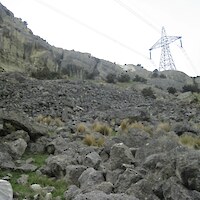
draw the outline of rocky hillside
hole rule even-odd
[[[199,78],[192,78],[181,72],[174,71],[154,72],[147,71],[140,65],[126,65],[122,67],[104,60],[94,58],[89,54],[55,48],[39,37],[33,35],[24,22],[14,17],[12,13],[0,4],[0,66],[2,70],[0,74],[0,179],[5,181],[0,183],[0,199],[5,199],[10,195],[16,200],[104,200],[200,200],[200,111]],[[60,75],[49,78],[43,75],[53,75]]]
[[[110,84],[102,82],[71,80],[39,80],[28,77],[20,73],[1,73],[0,80],[0,177],[10,182],[14,190],[14,199],[42,199],[91,200],[118,199],[142,200],[147,199],[151,200],[186,199],[193,200],[200,199],[200,181],[199,177],[200,171],[200,110],[198,94],[184,93],[177,96],[166,94],[165,98],[154,90],[154,96],[144,94],[133,85]]]
[[[7,8],[0,4],[0,52],[1,70],[10,71],[18,71],[30,73],[34,71],[40,70],[41,68],[48,67],[52,71],[57,72],[61,72],[70,76],[75,75],[73,76],[83,77],[89,74],[96,76],[105,77],[105,74],[110,73],[117,73],[121,72],[121,68],[118,66],[110,62],[93,57],[88,53],[82,53],[74,51],[63,50],[63,49],[53,47],[44,40],[38,36],[33,35],[32,31],[27,27],[27,23],[18,18],[15,18],[12,12],[10,12]]]

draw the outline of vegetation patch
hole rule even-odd
[[[199,151],[200,147],[200,137],[188,135],[186,134],[184,134],[180,136],[180,140],[181,144],[182,144],[191,148],[198,149]]]
[[[170,132],[171,128],[171,125],[167,122],[161,122],[163,123],[159,123],[157,126],[157,131],[163,130],[167,132]]]
[[[84,133],[86,131],[86,127],[85,124],[81,123],[80,122],[77,126],[77,132],[82,133]]]
[[[111,134],[112,133],[112,129],[109,125],[104,123],[97,122],[92,125],[92,130],[93,130],[102,134],[102,135],[106,135],[107,136]]]
[[[39,115],[36,117],[36,121],[39,123],[50,126],[55,126],[60,127],[64,125],[64,122],[58,117],[53,117],[48,115],[48,116]]]
[[[92,135],[90,134],[86,134],[84,139],[83,140],[84,143],[89,146],[96,146],[100,147],[104,145],[105,141],[106,140],[102,137],[101,137],[97,139]]]
[[[55,198],[59,196],[63,199],[64,199],[63,195],[64,193],[67,189],[67,183],[63,180],[58,180],[54,178],[51,177],[51,178],[45,175],[39,175],[35,172],[24,172],[23,175],[27,175],[28,179],[27,178],[27,183],[23,184],[18,184],[18,179],[21,177],[22,173],[21,171],[7,170],[0,169],[0,179],[4,177],[9,175],[10,176],[10,180],[9,180],[12,186],[14,193],[18,195],[18,199],[22,199],[26,198],[29,199],[33,199],[34,195],[36,195],[36,193],[31,189],[31,185],[34,184],[39,184],[42,188],[47,187],[51,187],[55,188],[52,192],[53,198]],[[26,160],[30,158],[34,159],[33,160],[33,164],[39,167],[40,167],[45,164],[45,160],[47,159],[48,155],[46,154],[32,154],[31,152],[27,152],[23,155],[22,160]],[[42,195],[46,194],[44,193],[45,194],[40,194]],[[42,196],[41,199],[43,199]]]

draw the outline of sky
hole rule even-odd
[[[0,1],[5,6],[17,17],[28,23],[28,27],[32,30],[34,34],[39,36],[46,40],[51,45],[69,50],[73,50],[81,52],[86,52],[95,57],[113,62],[121,65],[128,64],[140,64],[147,70],[152,71],[159,68],[161,48],[152,50],[152,60],[149,59],[149,50],[161,37],[161,29],[164,26],[168,36],[181,36],[182,40],[183,48],[180,47],[180,41],[178,40],[170,44],[170,50],[177,70],[182,71],[190,76],[200,76],[200,70],[200,1],[198,0],[83,0],[5,0]]]

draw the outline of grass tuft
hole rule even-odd
[[[165,132],[170,132],[171,128],[170,124],[167,122],[161,122],[163,123],[159,123],[157,127],[157,131],[162,130],[167,131]]]
[[[36,118],[36,121],[39,123],[44,124],[50,126],[48,125],[60,127],[64,125],[64,122],[58,117],[56,117],[54,118],[48,115],[49,116],[44,116],[40,114],[40,116],[39,114]]]
[[[113,130],[112,129],[110,126],[104,123],[97,122],[93,124],[92,127],[93,130],[102,134],[102,135],[106,135],[107,136],[111,134]]]
[[[186,135],[181,135],[180,138],[181,145],[182,144],[191,148],[198,149],[200,149],[200,137],[188,135],[184,134]]]
[[[77,126],[77,132],[82,133],[84,133],[86,131],[86,127],[85,124],[81,123],[80,122]]]
[[[90,134],[86,134],[84,139],[83,140],[84,143],[89,146],[96,146],[100,147],[104,145],[105,141],[106,140],[102,137],[97,139],[92,135]]]

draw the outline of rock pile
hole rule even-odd
[[[31,172],[44,176],[53,177],[57,180],[61,179],[68,183],[63,198],[67,200],[99,200],[103,199],[114,200],[160,200],[177,199],[194,200],[200,199],[200,152],[198,143],[190,148],[181,144],[180,137],[185,134],[193,137],[199,140],[200,133],[198,128],[199,118],[199,108],[194,103],[184,110],[181,102],[177,104],[178,99],[171,103],[171,99],[160,100],[144,98],[140,93],[131,89],[123,90],[115,86],[87,82],[67,81],[63,80],[51,81],[41,81],[27,78],[19,74],[1,74],[0,79],[1,84],[0,119],[0,170],[20,171],[23,176],[18,180],[18,184],[26,184],[28,177],[24,174]],[[25,163],[21,158],[27,151],[33,153],[47,153],[48,157],[42,166],[37,166],[32,163],[31,155]],[[39,124],[35,117],[39,114],[57,116],[63,118],[62,126],[58,127],[51,123]],[[100,131],[96,131],[89,126],[97,119],[106,122],[112,127],[113,135],[102,135]],[[52,200],[52,187],[45,188],[36,183],[30,187],[35,189],[34,199],[44,198]],[[83,140],[88,133],[96,138],[102,137],[105,142],[100,145],[88,146]],[[161,117],[170,123],[170,127],[157,126]],[[76,129],[76,123],[85,122],[86,127],[81,131]],[[127,118],[127,126],[120,124],[120,120]],[[16,200],[21,198],[17,195],[14,190]],[[197,119],[192,119],[194,114]],[[54,199],[62,199],[61,196]],[[165,101],[165,108],[162,107]],[[162,108],[162,113],[158,112]]]

